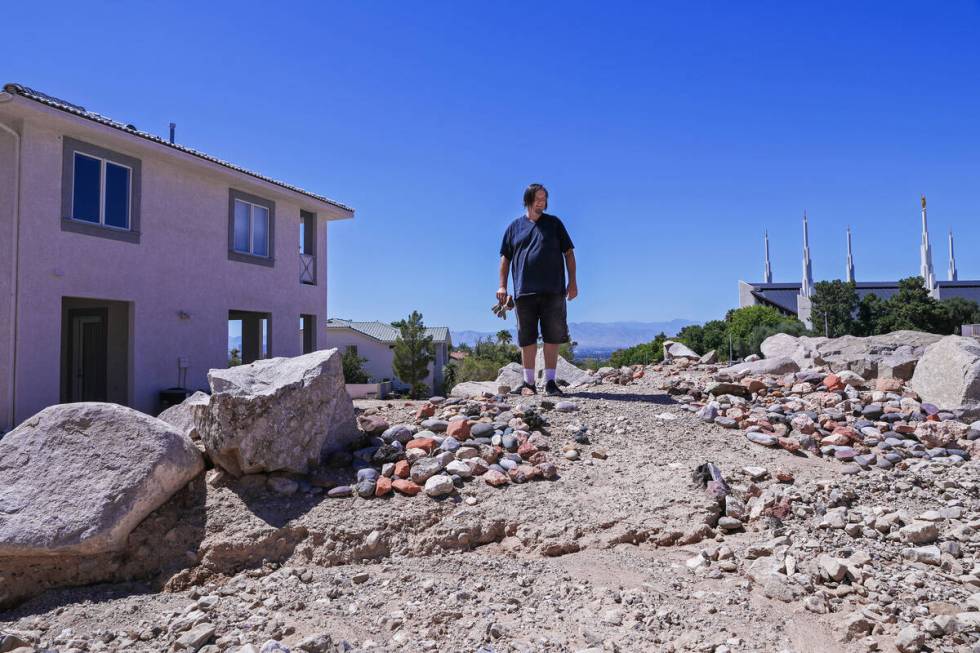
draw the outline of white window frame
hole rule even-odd
[[[72,201],[70,219],[75,222],[92,225],[97,224],[102,227],[119,231],[131,231],[132,223],[132,210],[133,168],[129,166],[116,161],[96,156],[77,150],[73,150],[72,161]],[[77,218],[74,213],[75,185],[77,183],[76,166],[78,155],[100,162],[99,214],[99,222],[95,223]],[[105,219],[105,209],[107,177],[106,172],[107,162],[119,167],[124,168],[128,171],[128,178],[126,204],[126,227],[122,227],[106,224]]]
[[[271,229],[272,213],[269,209],[269,207],[237,198],[233,198],[233,202],[242,204],[248,206],[248,233],[249,251],[245,251],[235,248],[235,243],[233,238],[232,246],[235,253],[253,256],[259,258],[271,258]],[[266,249],[268,253],[265,255],[261,255],[254,253],[254,248],[253,211],[255,207],[265,210],[267,218],[266,237]]]

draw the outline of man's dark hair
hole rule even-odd
[[[546,209],[547,207],[547,199],[549,195],[548,191],[541,183],[531,183],[524,192],[523,200],[525,208],[530,208],[534,201],[537,190],[543,190],[546,195]]]

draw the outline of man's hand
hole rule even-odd
[[[496,293],[496,297],[499,304],[505,304],[507,297],[507,287],[500,287]]]
[[[575,299],[578,295],[577,283],[573,281],[568,284],[567,289],[567,298],[569,301]]]

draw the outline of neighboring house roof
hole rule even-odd
[[[394,344],[401,331],[390,324],[378,321],[362,322],[337,319],[327,319],[327,328],[349,328],[382,342]],[[450,336],[448,327],[427,327],[424,334],[433,336],[433,342],[450,342]]]
[[[451,359],[458,360],[463,360],[468,357],[469,357],[469,353],[465,351],[454,351],[449,354]]]
[[[351,212],[352,208],[338,202],[292,185],[266,176],[185,146],[176,144],[156,135],[138,130],[135,126],[118,122],[100,114],[87,110],[83,107],[70,103],[16,83],[10,83],[3,86],[4,91],[38,102],[45,105],[122,131],[200,158],[216,164],[276,185]]]

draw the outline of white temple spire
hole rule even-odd
[[[770,261],[769,243],[767,230],[766,229],[764,236],[765,255],[764,272],[764,283],[771,284],[772,282],[772,275]]]
[[[949,281],[958,281],[958,276],[956,266],[954,253],[953,234],[951,228],[948,235],[949,252],[948,277]]]
[[[850,226],[847,227],[847,260],[846,281],[852,283],[855,281],[854,263],[852,253],[852,243]]]
[[[814,284],[812,273],[812,268],[809,248],[808,229],[808,222],[805,210],[803,216],[803,260],[802,264],[803,270],[803,275],[800,293],[804,297],[812,297]]]
[[[925,287],[930,292],[934,291],[936,287],[936,283],[932,259],[931,246],[929,240],[927,222],[926,199],[923,194],[921,197],[921,210],[922,230],[920,250],[920,276],[923,278]]]

